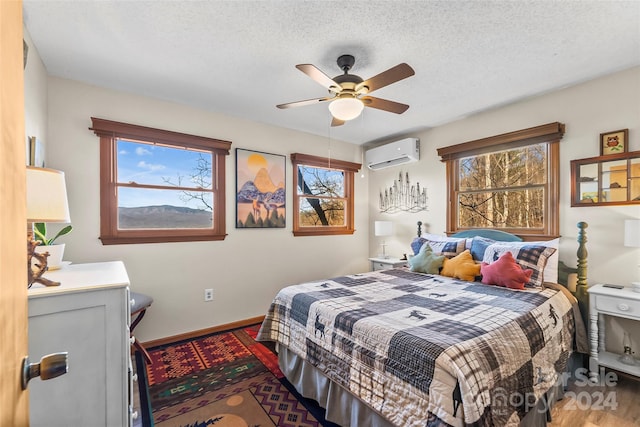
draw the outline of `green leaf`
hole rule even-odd
[[[70,224],[59,231],[53,238],[49,240],[48,245],[50,245],[58,238],[71,232],[72,231],[72,227]]]
[[[34,223],[33,225],[34,239],[39,242],[40,242],[41,245],[47,245],[46,232],[46,224],[44,223]]]
[[[34,233],[34,239],[39,242],[43,245],[52,245],[56,239],[67,234],[71,232],[73,228],[72,225],[69,225],[60,230],[53,238],[49,239],[46,236],[46,231],[47,231],[45,223],[34,223],[33,229]]]

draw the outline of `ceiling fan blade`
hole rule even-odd
[[[332,119],[331,126],[334,127],[343,125],[345,122],[345,121],[338,119],[334,117],[332,117]]]
[[[310,77],[315,81],[334,93],[338,93],[342,90],[341,86],[312,64],[300,64],[295,66],[301,71],[306,74]]]
[[[364,81],[356,86],[356,93],[370,93],[381,88],[416,74],[415,72],[407,63],[402,63]]]
[[[409,107],[409,105],[404,104],[384,99],[373,97],[368,96],[360,98],[366,107],[368,107],[386,111],[391,112],[398,114],[404,113]]]
[[[284,109],[309,105],[316,104],[322,102],[333,100],[336,97],[325,97],[321,98],[317,98],[305,100],[277,105],[276,107],[280,109]]]

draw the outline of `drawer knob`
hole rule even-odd
[[[620,303],[619,305],[618,303],[618,308],[622,311],[628,311],[630,309],[629,305],[628,305],[624,303]]]

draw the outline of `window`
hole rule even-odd
[[[447,207],[447,232],[452,233],[473,228],[494,228],[520,235],[526,240],[553,238],[559,236],[559,143],[564,133],[564,125],[558,122],[438,149],[438,154],[446,164],[449,199]]]
[[[225,156],[229,154],[230,142],[100,119],[92,117],[93,130],[100,138],[101,241],[105,245],[116,244],[219,240],[225,239]]]
[[[296,191],[293,200],[294,219],[293,232],[295,236],[354,234],[354,175],[360,168],[361,164],[295,153],[291,157],[293,167],[294,187]]]

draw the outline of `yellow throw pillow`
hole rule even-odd
[[[475,278],[480,275],[481,266],[480,264],[476,264],[469,250],[467,249],[453,258],[444,260],[443,267],[440,274],[444,276],[452,277],[467,281],[474,281]]]

